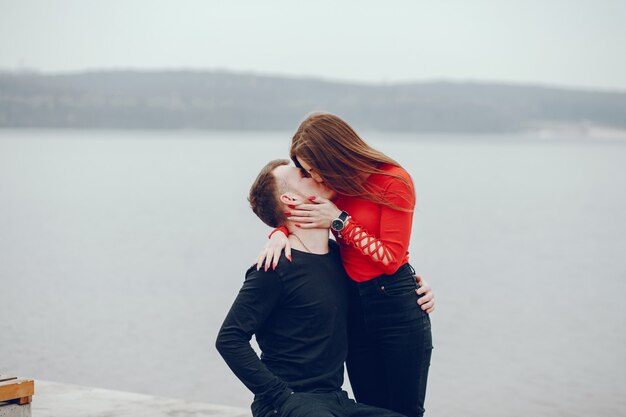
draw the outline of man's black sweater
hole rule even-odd
[[[255,265],[247,271],[245,281],[220,330],[216,343],[216,347],[233,372],[255,395],[254,409],[277,409],[287,399],[291,392],[328,392],[340,390],[343,383],[343,366],[347,353],[347,287],[348,280],[340,260],[338,244],[329,240],[329,254],[318,255],[292,250],[292,263],[282,256],[275,271],[257,271]],[[250,345],[251,336],[256,334],[256,339],[262,352],[260,360]]]

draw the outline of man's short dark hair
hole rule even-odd
[[[283,165],[289,165],[289,160],[283,159],[277,159],[270,162],[263,167],[251,187],[248,200],[253,211],[264,223],[271,227],[277,227],[283,225],[286,221],[286,217],[279,198],[280,194],[280,188],[273,173],[274,169]]]

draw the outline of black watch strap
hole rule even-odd
[[[339,216],[331,221],[331,229],[336,231],[339,232],[343,230],[345,226],[345,223],[349,216],[347,212],[343,211],[342,211]]]

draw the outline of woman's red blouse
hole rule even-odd
[[[340,245],[342,261],[347,273],[354,281],[362,282],[383,274],[392,274],[408,261],[408,249],[411,235],[415,197],[413,182],[409,175],[403,168],[390,165],[383,165],[379,168],[388,173],[405,179],[409,185],[392,176],[381,174],[371,174],[366,181],[366,187],[394,205],[407,211],[400,210],[359,198],[339,195],[334,202],[338,208],[347,212],[351,217],[349,223],[340,235],[333,231]]]

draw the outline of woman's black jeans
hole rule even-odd
[[[349,349],[347,361],[347,370],[356,400],[359,402],[395,411],[409,417],[423,417],[425,396],[432,349],[432,342],[430,318],[416,302],[419,297],[415,291],[418,287],[413,268],[408,264],[404,264],[394,275],[382,275],[366,282],[352,284],[350,293],[349,334]]]

